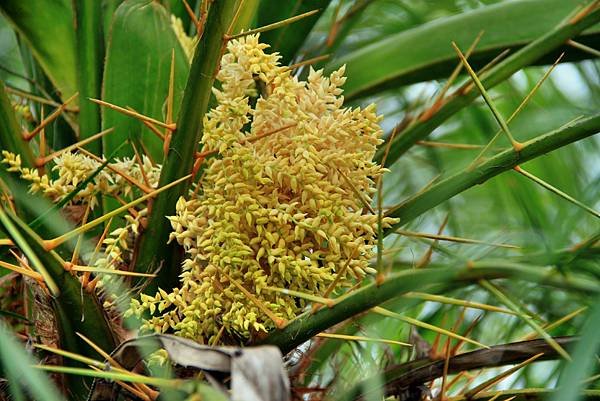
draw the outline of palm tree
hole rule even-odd
[[[415,399],[599,399],[598,364],[600,309],[597,140],[592,136],[600,130],[598,54],[600,10],[599,1],[569,0],[473,1],[323,0],[276,3],[268,0],[102,0],[4,0],[0,5],[0,146],[4,157],[0,175],[0,245],[1,287],[0,376],[6,379],[0,396],[18,399],[77,399],[244,399],[254,387],[258,400],[285,399],[287,390],[298,400]],[[358,239],[378,246],[350,256],[347,264],[361,259],[378,273],[348,275],[345,261],[334,267],[329,285],[298,282],[254,288],[229,270],[208,278],[229,285],[245,308],[239,325],[229,323],[222,313],[197,320],[216,332],[202,337],[163,316],[184,318],[177,300],[182,264],[193,247],[166,217],[185,214],[177,199],[210,196],[211,167],[232,156],[226,148],[211,149],[211,119],[224,98],[214,95],[213,86],[226,94],[228,83],[216,74],[227,45],[256,35],[280,55],[281,73],[309,81],[320,68],[327,77],[345,65],[344,108],[377,105],[383,136],[372,160],[390,170],[373,178],[373,201],[369,203],[366,189],[353,187],[342,165],[333,166],[347,195],[362,201],[360,218],[377,222]],[[281,131],[299,129],[296,123],[271,122],[279,129],[242,139],[240,149],[280,145]],[[258,68],[251,77],[250,108],[268,102],[272,89],[261,79]],[[323,232],[320,247],[333,250],[339,237]],[[151,367],[133,372],[135,362],[151,353]],[[138,338],[140,323],[161,333]],[[239,126],[250,131],[259,112]],[[213,212],[199,208],[204,224]],[[214,360],[228,368],[215,375]],[[286,316],[277,306],[278,301],[290,308]],[[217,344],[239,345],[234,352]],[[236,387],[243,376],[250,387]],[[40,369],[52,372],[53,384]],[[243,320],[258,324],[253,331]]]

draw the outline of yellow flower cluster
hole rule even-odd
[[[54,201],[59,201],[73,191],[79,184],[87,179],[100,167],[101,163],[85,155],[76,153],[64,153],[53,160],[55,165],[52,170],[57,172],[57,178],[51,179],[48,175],[40,174],[37,169],[23,167],[20,156],[6,151],[2,151],[3,158],[0,162],[8,165],[8,171],[19,173],[22,178],[30,183],[30,192],[39,192]],[[160,165],[154,166],[147,157],[143,156],[141,165],[131,158],[118,159],[110,165],[111,169],[106,168],[102,170],[71,200],[70,204],[89,205],[92,209],[97,203],[97,194],[130,198],[136,197],[131,183],[114,171],[123,172],[138,182],[147,182],[152,187],[157,187],[161,169]],[[122,268],[122,264],[127,264],[130,241],[138,236],[141,222],[148,212],[145,207],[134,216],[128,215],[124,216],[124,225],[113,230],[102,242],[102,252],[84,256],[90,266],[102,268]],[[103,281],[111,277],[108,275],[103,277]]]
[[[274,327],[273,316],[279,319],[292,319],[306,307],[302,300],[272,290],[274,286],[322,296],[336,279],[336,287],[345,286],[375,270],[368,266],[376,245],[377,216],[365,212],[365,205],[374,191],[374,181],[384,170],[371,160],[380,141],[381,129],[373,105],[363,109],[343,108],[342,85],[345,81],[343,68],[326,77],[319,71],[311,70],[306,81],[299,81],[289,68],[278,64],[279,55],[265,53],[266,44],[260,44],[256,35],[229,42],[217,77],[221,88],[213,90],[218,104],[205,118],[202,142],[205,149],[218,149],[219,156],[207,161],[199,192],[177,202],[176,215],[169,218],[174,229],[170,237],[183,246],[188,256],[184,263],[180,286],[169,293],[161,289],[154,297],[146,295],[132,302],[130,313],[140,316],[147,311],[151,316],[144,328],[164,332],[170,328],[180,335],[202,342],[215,342],[221,329],[246,337]],[[384,218],[387,227],[393,221]]]
[[[54,201],[59,201],[75,190],[78,185],[92,175],[102,164],[98,161],[82,154],[66,152],[54,159],[54,166],[52,170],[57,172],[58,177],[53,179],[33,168],[23,167],[20,155],[16,155],[3,149],[1,163],[6,164],[10,172],[19,173],[22,178],[30,183],[30,191],[35,193],[39,192]],[[91,202],[92,209],[98,203],[95,194],[130,197],[133,189],[130,183],[120,175],[114,172],[115,170],[124,172],[139,182],[144,182],[145,176],[152,187],[156,187],[160,175],[161,167],[152,165],[151,161],[146,156],[142,156],[142,166],[130,157],[110,163],[111,169],[105,168],[80,191],[76,195],[70,203],[84,203]]]

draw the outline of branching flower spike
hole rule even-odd
[[[257,34],[229,41],[217,78],[221,87],[213,90],[218,104],[205,118],[203,141],[204,149],[217,149],[220,156],[207,161],[200,191],[178,200],[176,215],[169,217],[173,228],[171,238],[183,246],[187,254],[180,286],[169,293],[161,289],[154,297],[147,295],[133,301],[129,313],[141,316],[148,311],[153,316],[143,324],[146,329],[164,332],[170,329],[183,336],[205,343],[212,342],[222,328],[244,338],[276,326],[269,315],[285,321],[298,315],[305,307],[304,301],[286,295],[265,290],[266,287],[280,287],[322,296],[334,280],[338,289],[375,272],[369,265],[376,243],[377,217],[364,209],[364,201],[370,202],[375,180],[384,170],[372,161],[382,131],[373,105],[363,109],[343,108],[342,86],[345,80],[343,67],[326,78],[321,71],[311,70],[306,82],[298,80],[287,67],[278,65],[279,55],[265,53],[266,45],[259,42]],[[283,127],[289,128],[252,142],[245,140]],[[239,288],[239,283],[254,296],[250,299]],[[388,226],[394,221],[386,218],[383,223]]]

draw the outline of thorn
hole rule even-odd
[[[45,119],[41,121],[39,125],[30,132],[23,133],[23,138],[25,141],[29,141],[32,139],[42,130],[50,123],[56,119],[66,108],[69,103],[75,99],[78,95],[77,91],[76,93],[69,98],[52,113]]]
[[[22,221],[16,214],[10,217],[5,210],[5,206],[0,203],[0,223],[3,225],[5,232],[13,236],[17,246],[18,246],[35,268],[35,271],[41,275],[48,290],[51,295],[56,297],[60,295],[61,291],[59,287],[44,265],[38,257],[36,253],[32,250],[27,241],[19,232],[17,226],[26,231],[29,235],[34,237],[31,239],[41,245],[44,242],[33,232],[27,230],[31,230],[24,221]],[[21,260],[17,256],[17,260]],[[28,264],[25,265],[29,268]]]
[[[424,111],[418,118],[419,121],[425,121],[429,119],[436,112],[440,109],[444,102],[445,96],[449,89],[460,73],[463,67],[463,63],[459,62],[453,71],[443,87],[437,95],[431,107]],[[481,30],[472,43],[465,54],[465,58],[468,59],[480,41],[485,31]]]
[[[110,164],[107,164],[106,167],[107,168],[120,176],[128,182],[138,188],[146,194],[151,193],[154,189],[143,184],[139,182],[135,179],[126,173],[115,167]],[[104,163],[103,159],[88,151],[83,148],[77,148],[80,152],[89,157],[100,163]]]
[[[422,140],[416,142],[417,145],[436,148],[447,148],[451,149],[470,150],[480,149],[484,147],[484,145],[466,144],[458,144],[433,141],[428,141]]]
[[[508,49],[505,49],[495,57],[489,62],[482,67],[478,72],[481,77],[485,77],[487,72],[493,67],[501,61],[512,50]],[[473,82],[467,82],[462,86],[455,91],[454,94],[465,94],[469,92],[473,88],[474,84]]]
[[[340,2],[335,9],[331,18],[330,28],[327,36],[325,42],[327,48],[331,47],[335,41],[339,31],[340,22],[338,21],[338,17],[342,3]]]
[[[554,322],[544,326],[543,329],[547,332],[559,326],[575,317],[583,312],[589,308],[584,306],[570,313],[559,319]],[[522,341],[526,341],[535,339],[538,335],[538,333],[534,331],[524,337]]]
[[[171,56],[170,75],[169,81],[168,94],[166,101],[167,103],[166,118],[166,124],[173,124],[173,114],[174,92],[175,66],[175,53],[173,48]],[[171,140],[172,131],[168,129],[165,129],[163,148],[164,157],[167,157]]]
[[[13,271],[24,276],[26,276],[34,280],[39,283],[43,283],[43,278],[41,274],[29,269],[22,267],[17,266],[0,260],[0,267]],[[23,262],[18,257],[17,259],[21,265]]]
[[[197,35],[198,39],[202,38],[204,30],[204,29],[206,25],[208,13],[208,1],[210,0],[202,0],[201,5],[200,14],[199,27],[197,27]]]
[[[88,293],[94,293],[95,291],[95,289],[101,277],[101,276],[98,275],[88,283],[85,289]]]
[[[441,333],[437,332],[432,343],[429,350],[429,359],[434,360],[440,359],[439,358],[439,353],[438,349],[440,344],[441,337]],[[445,314],[441,320],[441,326],[445,326],[446,318]],[[415,330],[417,329],[413,328],[411,329]]]
[[[205,159],[202,157],[195,159],[192,169],[192,180],[194,181],[196,180],[196,176],[200,169]],[[201,185],[197,185],[196,190],[198,190],[200,186]]]
[[[145,155],[150,161],[153,167],[157,165],[155,161],[152,157],[148,149],[142,140],[140,143],[139,143],[142,148],[142,150]]]
[[[125,390],[136,396],[138,398],[143,401],[154,401],[159,396],[152,398],[135,387],[134,386],[139,383],[133,383],[133,385],[130,385],[125,382],[115,379],[114,382]],[[98,372],[102,372],[103,370],[92,365],[88,365],[91,369]]]
[[[232,31],[237,23],[238,20],[241,12],[245,4],[245,0],[240,0],[237,8],[228,28],[226,32],[226,36],[227,36],[231,35]]]
[[[89,266],[71,264],[70,269],[72,271],[74,271],[90,273],[95,272],[93,273],[111,274],[124,276],[143,277],[155,278],[158,275],[151,273],[143,273],[131,271],[116,269],[104,268],[100,268]]]
[[[529,102],[541,86],[547,79],[555,68],[563,58],[565,53],[563,51],[559,56],[552,65],[543,75],[536,83],[529,93],[525,96],[517,108],[513,112],[507,120],[508,125],[523,109]],[[483,156],[490,148],[501,134],[502,130],[498,130],[495,134],[490,141],[470,164],[468,167],[469,170],[472,170]],[[519,149],[522,150],[522,147]]]
[[[596,218],[600,218],[600,212],[597,211],[577,200],[571,196],[562,191],[541,179],[518,166],[514,166],[514,170],[544,188],[570,202],[596,217]]]
[[[195,14],[195,13],[186,0],[182,0],[185,8],[193,24],[195,25],[198,36],[201,36],[202,27]]]
[[[322,332],[315,335],[318,337],[336,339],[352,341],[360,341],[381,343],[388,344],[412,347],[412,344],[402,342],[393,340],[381,339],[369,337],[349,335],[329,333]]]
[[[105,226],[103,231],[95,247],[90,260],[94,261],[102,245],[104,240],[108,234],[113,219],[111,218]],[[84,272],[81,281],[82,287],[87,288],[89,282],[90,272]]]
[[[442,401],[445,399],[444,394],[447,390],[446,384],[448,375],[449,362],[450,356],[450,340],[449,336],[446,340],[444,349],[445,351],[443,371],[442,377],[442,381],[440,387],[439,400]]]
[[[358,197],[362,204],[371,214],[375,215],[377,214],[370,204],[370,203],[364,196],[356,187],[344,173],[336,167],[333,167],[340,175],[351,189],[354,194]]]
[[[524,148],[524,144],[522,142],[514,141],[512,144],[514,150],[518,153]]]
[[[212,346],[214,347],[215,346],[218,344],[223,334],[225,327],[226,326],[221,326],[211,345]]]
[[[429,247],[426,252],[416,265],[416,268],[421,268],[426,267],[429,263],[431,259],[435,245],[439,242],[437,238]],[[441,235],[447,224],[449,219],[449,214],[447,213],[442,223],[438,229],[437,234],[438,236]]]
[[[321,296],[305,293],[298,291],[285,288],[271,287],[264,287],[265,290],[277,292],[286,295],[306,300],[315,303],[322,305],[326,305],[330,309],[334,307],[336,303],[334,299],[326,298]]]
[[[473,320],[469,326],[465,331],[463,335],[466,337],[469,336],[476,326],[481,320],[481,315],[479,315]],[[450,354],[451,356],[455,356],[457,354],[464,343],[464,341],[458,341],[456,345],[451,349]],[[464,315],[464,308],[463,310],[463,317]]]
[[[236,34],[232,35],[225,35],[223,40],[227,41],[241,37],[254,34],[259,33],[279,28],[286,25],[293,23],[297,21],[314,15],[321,11],[320,9],[316,9],[311,11],[270,24],[261,27]]]
[[[7,93],[13,94],[19,97],[31,100],[32,101],[40,103],[42,105],[48,105],[57,108],[61,106],[61,104],[54,101],[53,100],[38,96],[28,92],[20,90],[16,88],[8,86],[7,83],[5,87]],[[77,107],[71,108],[67,107],[65,110],[66,111],[75,113],[79,111]]]
[[[471,339],[441,328],[428,323],[424,322],[399,314],[378,306],[371,308],[372,311],[378,314],[400,320],[412,325],[436,332],[444,335],[450,337],[468,342],[479,347],[489,349],[490,347]]]
[[[577,49],[581,50],[590,54],[594,56],[595,57],[600,57],[600,51],[597,50],[591,47],[585,45],[581,43],[575,41],[571,39],[569,39],[568,41],[567,39],[567,44]]]
[[[153,133],[160,139],[164,142],[165,138],[164,134],[159,131],[153,124],[147,121],[143,120],[140,121]],[[127,107],[127,109],[133,112],[134,112],[138,113],[133,108],[129,107]]]
[[[291,65],[286,68],[289,70],[294,70],[304,66],[312,64],[329,59],[330,55],[328,54],[323,54],[325,55],[318,56],[308,59],[302,61]]]
[[[492,101],[483,85],[454,41],[452,42],[452,46],[474,82],[499,125],[508,138],[515,151],[518,152],[522,149],[523,145],[514,139],[506,123]]]
[[[586,16],[590,13],[600,4],[600,0],[596,0],[590,4],[582,9],[582,10],[578,12],[570,19],[569,23],[571,24],[575,24]]]
[[[488,380],[469,391],[464,394],[464,398],[468,400],[473,399],[475,395],[497,383],[509,376],[515,372],[526,366],[534,361],[544,355],[544,353],[539,353],[517,365]]]
[[[443,296],[419,292],[410,292],[400,296],[404,298],[415,299],[451,305],[455,305],[463,307],[507,314],[519,316],[519,314],[511,310],[487,304],[486,304]]]
[[[144,167],[143,161],[137,149],[137,148],[133,142],[131,142],[132,147],[134,151],[134,153],[136,160],[140,167],[140,172],[144,181],[145,186],[148,188],[152,188],[152,186],[145,171],[143,167]]]
[[[416,232],[405,230],[398,229],[394,231],[394,233],[410,237],[423,238],[439,241],[445,241],[461,243],[468,244],[473,244],[493,246],[498,247],[512,249],[521,249],[521,247],[515,245],[500,243],[493,243],[481,240],[471,239],[466,238],[443,235],[424,233]]]
[[[68,272],[71,272],[72,270],[73,264],[70,262],[65,262],[63,265],[64,270]]]
[[[63,154],[71,151],[77,148],[84,146],[89,143],[108,134],[113,132],[115,128],[109,128],[74,144],[70,145],[66,147],[56,151],[42,158],[38,158],[34,161],[37,167],[41,167],[56,158]]]
[[[111,366],[117,368],[122,371],[131,374],[138,375],[127,370],[121,365],[109,354],[91,340],[81,333],[77,332],[74,333],[78,336],[107,361],[109,362]],[[133,382],[132,385],[138,390],[143,393],[147,395],[152,399],[156,399],[158,397],[158,393],[154,390],[150,389],[146,384]]]
[[[132,217],[137,218],[138,214],[138,211],[134,209],[136,208],[131,207],[127,210]],[[122,205],[127,205],[127,202],[119,196],[118,195],[114,195],[115,199]]]
[[[79,258],[79,255],[83,238],[83,237],[82,233],[78,238],[76,244],[76,245],[73,251],[70,264],[71,266],[75,264]],[[91,209],[91,202],[88,202],[87,207],[86,207],[82,221],[82,225],[86,223],[89,216],[89,213]]]
[[[572,359],[565,349],[553,338],[547,333],[544,330],[541,326],[527,315],[532,315],[529,311],[525,314],[522,307],[521,307],[504,294],[496,285],[489,281],[484,279],[482,279],[477,283],[495,297],[510,309],[518,313],[520,318],[540,335],[548,344],[552,348],[567,361],[571,361]]]
[[[384,273],[380,272],[379,271],[376,275],[375,279],[375,283],[377,287],[378,287],[384,284],[386,280],[386,277]]]
[[[488,71],[494,67],[502,60],[511,52],[511,49],[506,49],[501,52],[489,62],[482,67],[478,72],[480,77],[485,77]]]
[[[111,109],[121,113],[128,116],[135,118],[141,121],[145,121],[170,130],[173,131],[177,128],[175,123],[167,124],[165,123],[131,110],[97,99],[89,98],[89,100],[100,105]]]

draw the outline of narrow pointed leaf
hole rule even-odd
[[[77,74],[78,90],[80,98],[79,127],[80,140],[89,137],[94,134],[101,131],[100,107],[86,99],[100,97],[102,81],[102,70],[104,59],[104,39],[102,26],[103,22],[102,15],[102,5],[100,1],[77,0],[73,1],[76,20],[75,26],[77,42]],[[100,141],[85,145],[87,149],[98,155],[102,154]]]
[[[535,62],[559,47],[568,39],[575,36],[600,21],[600,7],[575,21],[571,21],[556,27],[491,68],[481,79],[483,86],[488,89],[504,81],[521,69]],[[406,129],[396,134],[389,148],[389,153],[386,159],[386,166],[391,165],[418,141],[424,139],[436,128],[442,124],[449,118],[470,104],[477,98],[478,93],[475,89],[463,94],[458,94],[449,98],[443,106],[429,118],[413,123]],[[386,153],[385,146],[378,150],[375,159],[380,162]]]
[[[482,66],[506,48],[517,49],[550,31],[582,2],[578,0],[524,0],[526,1],[504,2],[431,22],[406,31],[399,32],[331,61],[327,67],[330,71],[346,64],[348,78],[345,88],[345,95],[349,98],[360,97],[380,90],[407,84],[449,76],[456,64],[455,54],[450,45],[450,41],[454,41],[465,50],[480,32],[484,32],[479,44],[468,60],[476,66]],[[600,41],[600,27],[595,27],[579,37],[578,41],[597,45]],[[575,58],[592,57],[582,52],[568,51],[567,57]],[[555,56],[549,56],[541,61],[546,62]]]

